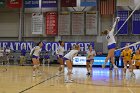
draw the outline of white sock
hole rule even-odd
[[[113,66],[113,67],[117,67],[114,63]]]

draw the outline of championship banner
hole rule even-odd
[[[22,6],[22,0],[7,0],[7,6],[10,8],[21,8]]]
[[[77,0],[61,0],[61,7],[76,7],[77,3]]]
[[[43,34],[43,15],[39,13],[33,13],[32,16],[32,34]]]
[[[137,43],[135,42],[121,42],[120,46],[121,48],[125,47],[126,44],[130,45],[134,43]],[[140,44],[137,44],[137,45],[130,47],[133,51],[136,51],[140,46]]]
[[[50,7],[57,7],[58,5],[57,0],[42,0],[42,7],[44,8],[47,7],[45,8]]]
[[[97,13],[95,12],[86,12],[86,35],[97,35]]]
[[[115,11],[116,3],[115,5],[116,0],[99,0],[101,1],[97,0],[99,1],[98,5],[99,3],[98,7],[99,5],[98,9],[99,7],[99,11],[101,15],[114,15]]]
[[[59,15],[59,19],[58,23],[59,21],[58,28],[58,34],[61,35],[70,35],[70,12],[61,12]]]
[[[24,8],[39,8],[39,0],[24,0]]]
[[[0,0],[0,8],[4,8],[5,6],[5,2],[6,4],[5,0]]]
[[[84,7],[93,6],[97,6],[97,4],[96,0],[81,0],[80,6]]]
[[[128,6],[132,3],[129,3],[134,0],[117,0],[117,6]]]
[[[129,15],[129,12],[127,11],[117,11],[117,16],[120,17],[120,20],[117,25],[117,30],[121,27],[124,22],[125,22]],[[123,35],[129,34],[128,33],[128,21],[127,21],[118,33],[118,34]]]
[[[136,35],[140,35],[140,29],[139,31],[140,27],[140,11],[135,11],[133,15],[132,16],[132,34]]]
[[[84,35],[84,25],[85,27],[84,22],[84,12],[72,12],[72,35]]]
[[[58,23],[57,12],[47,12],[46,17],[46,34],[49,35],[57,35],[58,31]]]

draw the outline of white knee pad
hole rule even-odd
[[[127,69],[127,66],[124,66],[124,69]]]
[[[61,68],[64,68],[64,65],[61,65]]]

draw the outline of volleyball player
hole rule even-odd
[[[129,63],[129,71],[131,72],[131,76],[132,76],[134,75],[133,71],[132,58],[132,53],[133,53],[131,49],[128,47],[127,47],[122,51],[121,56],[123,57],[124,69],[124,77],[126,74],[127,66]],[[128,46],[127,44],[126,46]]]
[[[37,76],[35,75],[37,74],[41,74],[40,70],[39,69],[40,63],[39,58],[40,54],[43,44],[43,42],[39,42],[31,51],[30,54],[32,58],[33,66],[33,77]]]
[[[135,67],[138,69],[140,69],[140,51],[138,50],[137,49],[134,55],[133,54],[133,59],[132,59]]]
[[[114,68],[117,69],[119,68],[115,65],[114,58],[114,53],[116,46],[116,42],[114,36],[114,32],[117,22],[119,22],[119,19],[121,18],[117,17],[116,17],[115,21],[111,30],[106,30],[102,32],[102,35],[106,35],[106,38],[108,42],[108,51],[109,49],[108,53],[107,58],[106,56],[105,62],[102,66],[102,68],[104,68],[109,59],[110,59],[112,63]]]
[[[64,71],[64,63],[63,59],[64,53],[64,42],[63,41],[59,41],[59,46],[56,51],[57,59],[58,57],[58,62],[60,63],[58,75],[59,73],[60,75],[61,71]]]
[[[66,63],[68,72],[67,73],[66,82],[73,82],[71,74],[72,74],[72,68],[73,62],[73,58],[78,55],[79,50],[80,52],[80,47],[81,46],[77,45],[76,44],[75,49],[73,49],[68,53],[64,56],[64,60]]]
[[[87,52],[87,60],[86,65],[87,71],[87,75],[91,75],[92,73],[92,65],[94,61],[94,56],[96,56],[96,54],[95,49],[94,51],[91,45],[90,44],[89,49]]]

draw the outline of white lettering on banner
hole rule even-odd
[[[26,51],[27,50],[31,50],[33,47],[33,43],[27,43]]]
[[[20,48],[22,51],[24,45],[25,49],[27,48],[25,43],[21,43]]]
[[[10,43],[10,46],[9,46],[11,50],[14,50],[13,43]]]
[[[58,49],[58,44],[56,43],[52,43],[52,51],[56,51],[57,47]]]
[[[71,43],[71,47],[74,47],[72,46],[77,44],[75,43]]]
[[[133,51],[136,51],[140,46],[138,45],[136,45],[131,48]]]
[[[91,43],[84,43],[85,47],[85,51],[88,51],[88,45]]]
[[[64,50],[69,50],[67,44],[69,43],[65,43],[64,48]]]
[[[31,50],[33,48],[33,44],[35,43],[31,42],[0,42],[0,47],[2,48],[6,47],[10,47],[11,50],[21,50],[23,47],[24,44],[26,50]]]
[[[16,50],[20,50],[18,48],[20,44],[20,43],[15,42],[17,43],[15,43],[16,49]]]
[[[3,48],[6,47],[7,47],[8,43],[6,42],[3,43]]]
[[[79,43],[79,44],[81,51],[84,51],[84,44],[83,43]]]
[[[51,43],[46,43],[45,45],[45,49],[46,51],[50,51],[52,50],[48,48],[51,47]]]
[[[6,43],[6,41],[2,42],[1,40],[0,45],[1,48],[7,47],[10,47],[11,50],[22,50],[23,46],[24,46],[26,50],[30,50],[34,47],[35,43],[33,42],[20,42],[14,41],[16,42],[10,41],[12,42],[7,41]],[[43,42],[45,43],[43,47],[43,51],[56,51],[57,47],[58,49],[59,44],[56,42],[45,42],[47,43]],[[73,45],[77,43],[73,42],[65,42],[65,43],[64,47],[65,51],[71,50],[69,49],[72,48]],[[90,43],[79,42],[78,44],[80,45],[81,49],[81,51],[87,51],[88,47],[88,46]],[[136,46],[133,48],[137,48],[139,46]]]
[[[56,51],[57,47],[58,49],[59,44],[54,42],[55,43],[46,43],[45,46],[45,50],[48,51],[52,51],[50,50],[55,51]],[[90,43],[85,43],[79,42],[81,43],[77,43],[80,45],[81,51],[87,51],[88,49],[88,45],[90,45]],[[65,51],[71,50],[69,49],[72,48],[74,44],[77,44],[75,43],[68,43],[66,42],[64,46]]]

